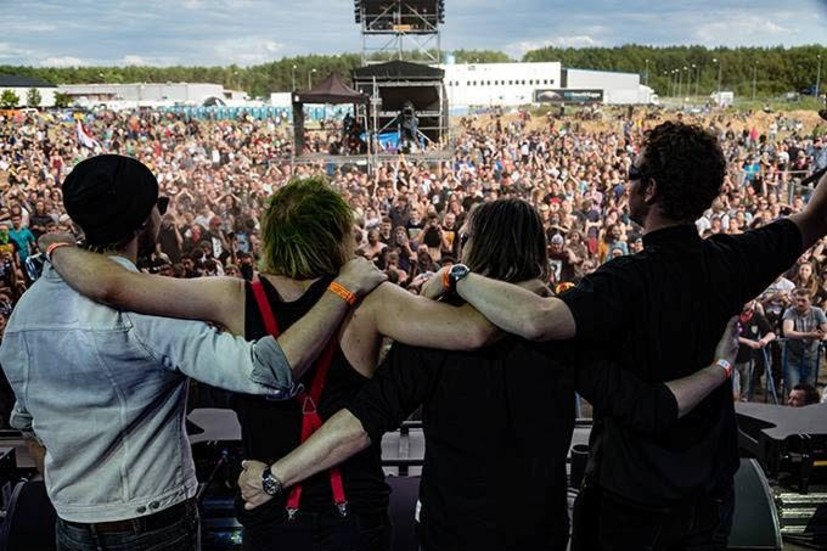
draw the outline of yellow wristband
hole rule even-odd
[[[70,243],[64,242],[56,242],[48,246],[45,252],[46,259],[51,263],[52,261],[52,255],[53,251],[61,247],[70,246],[74,246]]]
[[[353,306],[357,300],[357,296],[352,292],[342,285],[335,281],[332,281],[328,287],[327,290],[332,292],[347,302],[348,305]]]

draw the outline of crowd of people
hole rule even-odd
[[[363,171],[329,160],[317,163],[287,157],[286,126],[250,120],[195,122],[171,114],[103,112],[73,127],[55,123],[47,112],[3,121],[3,243],[9,276],[3,287],[11,314],[0,349],[4,369],[16,397],[9,425],[32,435],[44,457],[47,492],[57,512],[57,545],[90,548],[176,536],[185,548],[198,548],[196,484],[184,426],[187,376],[231,391],[245,449],[236,510],[248,548],[270,549],[277,541],[308,550],[329,537],[337,546],[353,537],[363,549],[388,549],[387,492],[379,464],[381,437],[421,404],[427,444],[420,492],[424,549],[567,547],[565,459],[573,430],[575,389],[595,407],[589,463],[572,518],[573,549],[668,548],[696,543],[724,548],[731,525],[738,458],[733,400],[755,398],[763,365],[768,390],[775,392],[771,372],[780,372],[791,406],[813,402],[827,321],[823,309],[827,184],[805,187],[800,179],[827,164],[820,127],[768,114],[622,112],[592,117],[495,113],[464,117],[455,127],[452,159],[432,165],[405,155]],[[532,505],[505,514],[500,505],[521,499]],[[386,336],[397,342],[381,362]],[[130,466],[136,483],[118,475]],[[79,440],[86,455],[71,452]]]
[[[290,178],[326,174],[359,215],[354,228],[360,254],[384,270],[391,281],[415,293],[429,274],[457,260],[460,228],[473,204],[503,197],[524,198],[540,210],[548,240],[549,284],[561,291],[612,258],[638,253],[644,247],[640,230],[629,218],[627,174],[643,132],[665,118],[678,118],[710,128],[719,138],[729,164],[721,194],[696,224],[701,235],[736,234],[801,210],[812,190],[796,185],[804,176],[827,164],[824,127],[782,114],[719,112],[669,113],[623,110],[601,112],[601,121],[588,120],[572,111],[567,115],[531,115],[526,111],[471,115],[458,120],[451,131],[455,150],[452,160],[429,165],[401,156],[393,162],[381,162],[367,174],[346,164],[290,163],[291,130],[285,121],[246,120],[198,121],[168,113],[99,111],[85,120],[84,129],[93,139],[93,148],[78,139],[76,125],[56,122],[49,113],[9,116],[0,121],[0,327],[36,273],[29,257],[37,253],[37,237],[49,231],[78,231],[62,208],[60,185],[74,166],[84,158],[103,152],[119,153],[143,161],[159,177],[160,193],[170,199],[156,251],[140,265],[146,271],[185,278],[227,274],[251,279],[260,255],[260,218],[269,196]],[[799,384],[815,385],[820,324],[805,320],[807,310],[800,310],[793,333],[782,331],[796,299],[805,288],[814,312],[827,306],[827,254],[823,240],[801,257],[796,266],[745,310],[766,317],[769,328],[747,343],[740,359],[742,380],[735,398],[753,400],[767,358],[776,360],[775,374],[788,390]],[[783,338],[798,341],[787,356],[771,341]]]

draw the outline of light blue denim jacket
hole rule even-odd
[[[24,294],[9,320],[0,351],[0,361],[18,400],[11,418],[13,427],[33,431],[46,448],[45,475],[46,488],[60,518],[83,523],[121,520],[158,512],[195,495],[197,486],[190,446],[184,424],[188,377],[237,392],[271,395],[274,399],[290,399],[296,392],[288,363],[278,343],[270,336],[252,344],[202,323],[120,312],[92,301],[72,290],[47,262],[42,277]],[[125,258],[113,257],[118,263],[134,271],[134,265]]]

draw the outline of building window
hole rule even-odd
[[[508,81],[509,85],[513,85],[513,81],[511,80]]]

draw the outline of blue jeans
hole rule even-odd
[[[57,534],[57,551],[200,551],[199,516],[195,502],[189,502],[182,514],[165,526],[146,530],[140,518],[136,519],[134,530],[112,532],[96,530],[95,525],[83,525],[58,519],[56,528]]]
[[[791,351],[788,347],[786,355],[786,360],[784,368],[784,381],[785,389],[787,393],[795,386],[801,383],[806,383],[815,386],[817,369],[818,351],[811,351],[797,352]]]

